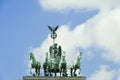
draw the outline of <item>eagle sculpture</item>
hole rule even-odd
[[[55,32],[58,28],[60,26],[52,27],[48,25],[48,27],[53,34],[55,34]]]

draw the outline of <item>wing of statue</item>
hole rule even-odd
[[[59,26],[56,26],[54,29],[55,32],[57,30]]]
[[[48,24],[48,28],[52,31],[53,31],[52,26],[51,28]]]

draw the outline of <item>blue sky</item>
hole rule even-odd
[[[22,80],[22,77],[30,74],[26,74],[26,70],[27,68],[25,62],[25,54],[29,52],[28,51],[29,47],[35,48],[39,48],[41,44],[45,45],[42,42],[46,40],[48,35],[50,32],[47,26],[49,25],[54,26],[58,25],[62,26],[63,25],[67,25],[67,28],[72,32],[76,27],[77,26],[82,24],[89,25],[89,23],[95,22],[94,21],[93,17],[97,15],[99,16],[103,14],[108,12],[104,11],[100,13],[101,8],[96,7],[95,9],[85,10],[84,12],[84,8],[82,10],[80,9],[76,10],[72,9],[68,6],[69,10],[67,12],[66,8],[62,11],[63,8],[59,9],[60,8],[54,10],[54,6],[50,8],[49,7],[48,3],[44,2],[43,0],[1,0],[0,3],[0,55],[1,53],[0,60],[1,64],[0,69],[0,80],[17,80],[21,79]],[[102,40],[101,39],[101,38],[95,39],[93,39],[97,42],[93,43],[92,41],[92,44],[98,45],[96,46],[90,45],[84,48],[83,46],[79,47],[85,52],[87,51],[90,52],[90,59],[88,55],[87,57],[85,56],[89,54],[85,54],[83,55],[82,64],[82,74],[88,77],[91,77],[92,73],[95,77],[94,73],[100,69],[106,69],[106,66],[105,68],[101,68],[99,67],[103,64],[111,66],[109,71],[114,71],[112,70],[111,70],[113,67],[116,68],[115,71],[118,70],[118,63],[120,59],[118,57],[117,61],[115,58],[112,62],[110,58],[105,57],[109,55],[110,54],[102,55],[98,53],[104,53],[104,49],[108,51],[109,53],[109,49],[113,50],[112,47],[107,47],[106,45],[108,44],[100,43],[98,39]],[[88,8],[88,5],[87,7],[83,5],[84,6],[80,6],[80,8],[84,7]],[[95,26],[99,23],[94,24],[96,25],[92,25],[90,26]],[[85,34],[89,34],[89,30],[87,28],[88,33]],[[90,34],[89,37],[93,36],[94,35]],[[102,23],[103,18],[102,20],[100,17],[101,23]],[[91,54],[91,52],[95,53],[97,54]],[[94,78],[91,78],[90,79],[94,80]],[[111,79],[105,79],[108,80],[113,80]],[[47,7],[48,9],[46,9],[46,5],[47,6]],[[93,21],[91,20],[89,19],[93,19]],[[114,43],[118,43],[120,42],[116,42]],[[115,47],[119,47],[117,46],[115,45]],[[103,49],[101,49],[101,45]],[[79,34],[78,37],[80,37]],[[105,16],[100,16],[103,17]],[[91,27],[90,30],[92,29]]]

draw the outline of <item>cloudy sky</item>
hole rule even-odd
[[[29,51],[33,51],[37,60],[39,60],[42,64],[44,60],[44,53],[48,51],[49,46],[51,45],[52,41],[49,35],[51,33],[48,29],[47,25],[54,26],[59,25],[59,28],[57,32],[58,36],[56,40],[57,43],[62,46],[63,51],[66,51],[66,60],[68,61],[68,65],[70,65],[80,51],[82,52],[81,66],[82,72],[81,70],[81,75],[87,77],[87,80],[120,80],[120,45],[120,9],[120,0],[0,0],[0,63],[1,61],[0,68],[0,80],[22,80],[22,77],[26,75],[30,75],[28,69],[29,71]]]

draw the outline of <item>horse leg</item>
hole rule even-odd
[[[66,77],[67,76],[66,69],[67,68],[63,68],[63,76]]]
[[[44,76],[46,76],[46,68],[44,68]]]
[[[65,77],[67,77],[67,72],[66,68],[63,69]]]
[[[37,67],[37,76],[39,76],[39,69]]]
[[[30,74],[32,74],[32,67],[30,67]]]
[[[50,77],[52,77],[52,74],[50,70],[49,74],[50,72]]]
[[[77,76],[77,74],[75,74],[77,69],[76,67],[74,70],[74,76]]]
[[[62,70],[64,78],[66,76],[65,69],[64,68]]]
[[[64,78],[64,69],[63,68],[61,69],[62,75]]]
[[[60,78],[61,76],[61,67],[60,69]]]
[[[81,68],[79,68],[79,75],[81,72]]]
[[[56,76],[56,71],[55,73],[55,78]]]
[[[61,74],[63,77],[63,67],[61,67]]]
[[[70,68],[71,78],[72,76],[73,68]]]
[[[38,72],[37,74],[37,67],[35,67],[35,72],[37,77]]]
[[[61,70],[60,72],[60,78],[61,76]]]
[[[38,72],[38,76],[40,76],[40,67],[39,65]]]
[[[56,76],[56,68],[55,70],[55,78]]]

